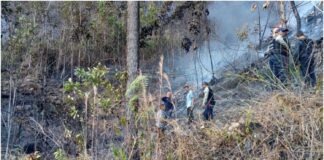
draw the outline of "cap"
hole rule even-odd
[[[286,28],[280,28],[279,31],[282,32],[287,32],[290,31]]]

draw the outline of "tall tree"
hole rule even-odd
[[[138,68],[138,58],[139,38],[139,2],[133,1],[132,2],[128,2],[128,6],[127,10],[128,14],[127,19],[127,66],[128,80],[127,84],[129,87],[129,85],[136,77],[137,72]]]
[[[296,19],[297,25],[297,30],[296,28],[297,32],[301,31],[301,21],[300,16],[294,1],[290,1],[290,4]]]
[[[139,39],[139,2],[137,1],[129,1],[127,7],[127,72],[128,76],[127,87],[128,89],[133,80],[134,81],[137,75],[138,67],[139,66],[138,61]],[[138,149],[136,141],[137,133],[136,127],[135,124],[135,116],[131,108],[131,106],[127,106],[127,119],[129,120],[127,128],[127,148],[129,155],[132,159],[138,157]],[[130,95],[126,98],[129,100],[131,99],[132,95]],[[132,144],[135,143],[135,145]]]

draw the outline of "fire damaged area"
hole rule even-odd
[[[38,1],[3,1],[1,7],[1,158],[6,160],[25,159],[32,160],[49,159],[60,160],[75,159],[86,160],[117,159],[128,160],[151,159],[155,160],[170,159],[323,159],[323,1],[317,1],[88,1],[72,2]]]

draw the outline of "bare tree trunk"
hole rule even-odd
[[[138,63],[138,59],[139,37],[139,2],[135,1],[130,1],[126,4],[128,4],[127,12],[127,48],[127,70],[128,78],[127,83],[127,87],[128,89],[132,81],[136,78],[139,64]],[[132,159],[137,157],[138,155],[138,148],[135,141],[137,136],[136,128],[135,123],[135,116],[133,112],[128,105],[127,110],[127,119],[129,120],[127,126],[127,136],[126,147],[128,151],[129,155],[128,156]],[[132,96],[133,95],[130,95],[126,98],[129,100]]]
[[[287,27],[286,21],[287,23],[286,14],[285,5],[285,1],[279,1],[278,4],[279,11],[280,21],[280,27],[288,28]]]
[[[138,64],[138,60],[139,32],[139,2],[128,2],[128,8],[127,27],[127,68],[128,78],[127,85],[129,85],[135,78],[137,74]]]
[[[298,11],[294,1],[290,1],[290,4],[296,19],[297,25],[297,30],[296,28],[297,32],[301,31],[301,19]]]

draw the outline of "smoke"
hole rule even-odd
[[[225,69],[240,69],[254,62],[259,57],[263,57],[263,51],[256,51],[255,49],[247,47],[252,45],[256,46],[259,42],[259,12],[260,14],[261,31],[265,31],[263,39],[265,39],[270,36],[271,27],[275,26],[279,21],[279,14],[275,2],[272,1],[272,10],[269,15],[270,9],[263,9],[264,1],[256,2],[246,2],[242,1],[234,2],[227,2],[218,1],[216,2],[209,2],[208,5],[209,14],[208,19],[212,27],[211,29],[213,33],[210,42],[210,48],[215,77],[220,79]],[[165,70],[169,75],[173,84],[173,88],[177,88],[186,83],[200,86],[201,82],[206,81],[210,81],[212,77],[212,70],[208,47],[208,42],[204,42],[202,46],[199,47],[197,51],[191,51],[187,54],[174,54],[177,55],[181,55],[174,58],[175,64],[174,68],[166,67]],[[287,16],[288,20],[288,26],[293,29],[296,25],[296,24],[293,14],[289,8],[289,3],[286,3]],[[246,27],[248,32],[248,36],[246,40],[242,41],[238,40],[237,31],[245,27]],[[301,8],[301,17],[305,16],[307,10],[311,9],[308,4]],[[256,3],[259,7],[259,10],[251,11],[251,6]],[[268,17],[269,16],[268,25],[265,27]],[[298,2],[297,5],[301,3],[308,3],[306,2]]]
[[[166,72],[173,75],[171,77],[174,87],[188,83],[200,86],[201,82],[206,81],[210,81],[213,75],[211,61],[212,60],[214,72],[214,76],[217,78],[221,77],[223,71],[223,67],[231,63],[250,51],[247,47],[249,43],[257,43],[257,35],[249,34],[248,40],[244,42],[238,40],[237,35],[237,31],[246,25],[250,30],[258,23],[258,16],[257,12],[252,12],[250,8],[254,2],[210,2],[208,5],[209,14],[208,19],[211,25],[211,29],[213,33],[209,42],[211,59],[209,53],[208,42],[204,42],[202,46],[199,47],[197,51],[191,51],[187,54],[182,54],[175,58],[176,64],[175,68],[166,68]],[[268,12],[268,11],[260,9],[261,23],[265,24],[265,18]],[[245,56],[243,60],[248,62],[252,61],[251,56]],[[261,2],[256,2],[257,3],[262,6]],[[233,66],[236,67],[244,67],[242,66]]]

